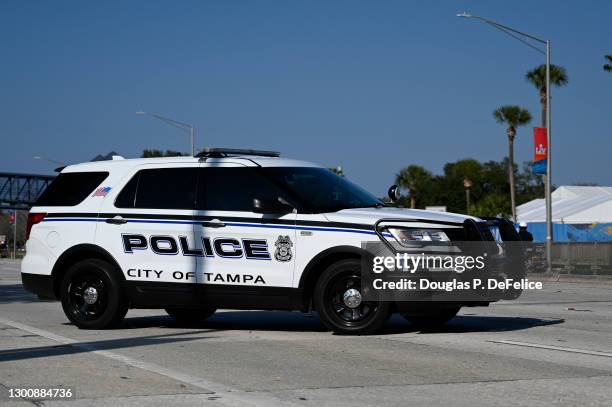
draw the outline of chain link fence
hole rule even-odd
[[[554,273],[574,275],[587,275],[612,276],[612,242],[561,242],[552,244],[552,270]],[[542,273],[546,271],[545,243],[535,243],[530,245],[527,250],[528,254],[528,271],[534,273]]]

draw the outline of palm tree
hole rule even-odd
[[[511,205],[511,209],[513,220],[516,220],[516,206],[515,197],[514,176],[513,145],[517,127],[524,125],[531,121],[531,115],[528,110],[524,109],[519,106],[513,105],[501,106],[493,112],[493,117],[498,123],[507,125],[508,147],[509,147],[508,160],[508,169],[510,189]]]
[[[416,206],[417,195],[422,192],[431,181],[432,179],[432,174],[423,167],[416,165],[411,165],[401,170],[396,176],[396,184],[401,187],[409,190],[410,194],[410,206],[413,210]]]
[[[604,71],[611,72],[612,72],[612,55],[605,55],[605,57],[607,61],[607,63],[603,65],[603,67]]]
[[[538,89],[540,94],[541,111],[542,123],[542,127],[546,127],[546,112],[547,100],[546,77],[546,66],[544,64],[526,73],[526,79]],[[560,87],[561,86],[565,86],[568,82],[568,77],[565,68],[557,65],[550,65],[550,81],[552,85]]]

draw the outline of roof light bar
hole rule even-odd
[[[205,158],[203,157],[215,157],[215,158],[232,156],[249,155],[267,157],[279,157],[281,153],[273,151],[246,149],[217,148],[203,148],[195,157]]]

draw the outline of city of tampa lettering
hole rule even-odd
[[[225,274],[208,272],[201,273],[202,279],[202,283],[218,283],[225,284],[229,283],[248,284],[267,284],[261,275],[241,274],[233,274],[227,273]],[[164,272],[163,270],[146,269],[136,268],[131,268],[126,270],[127,276],[133,279],[144,279],[146,280],[161,279]],[[174,271],[169,274],[172,279],[181,281],[192,282],[196,281],[196,274],[191,271],[186,272],[178,271]]]

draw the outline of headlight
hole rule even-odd
[[[403,245],[413,245],[420,242],[449,242],[450,240],[445,232],[439,229],[424,229],[402,228],[390,227],[388,230],[396,240],[399,243]]]

